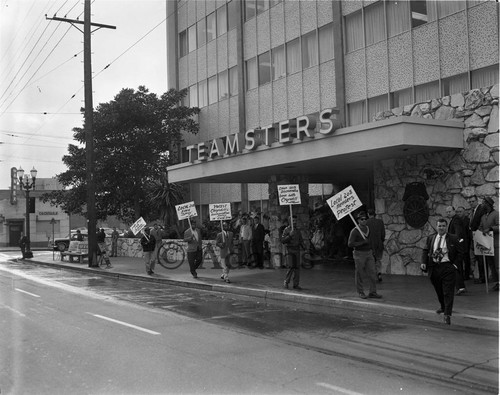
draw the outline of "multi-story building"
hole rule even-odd
[[[293,208],[303,224],[309,220],[311,194],[325,198],[351,184],[366,207],[375,208],[388,230],[384,268],[387,273],[418,274],[421,249],[426,236],[433,232],[436,217],[443,215],[447,205],[468,207],[466,198],[472,195],[498,197],[498,73],[499,43],[498,4],[494,1],[444,1],[220,0],[194,1],[167,1],[167,37],[169,86],[189,91],[185,104],[201,107],[199,135],[185,135],[181,162],[169,168],[169,181],[190,183],[192,200],[203,210],[208,203],[233,202],[235,208],[248,211],[258,206],[271,215],[270,230],[274,230],[290,211],[277,202],[277,184],[300,184],[302,205]]]

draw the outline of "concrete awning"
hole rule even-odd
[[[463,149],[463,122],[428,119],[413,117],[398,117],[390,119],[339,129],[330,135],[316,134],[313,139],[292,142],[286,145],[274,144],[270,147],[262,146],[252,151],[201,162],[184,163],[168,167],[169,182],[230,183],[267,183],[270,175],[277,174],[308,175],[310,183],[349,183],[357,178],[371,173],[373,162],[413,155],[455,149]]]

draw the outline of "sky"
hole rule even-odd
[[[69,23],[49,20],[44,16],[83,20],[84,0],[0,0],[0,190],[10,189],[10,172],[12,167],[21,167],[28,172],[34,167],[38,170],[37,178],[50,178],[67,170],[61,158],[68,153],[68,145],[74,143],[72,128],[83,126],[83,117],[79,110],[84,106],[83,34]],[[141,84],[159,96],[167,90],[166,45],[166,9],[165,0],[94,0],[91,5],[92,22],[115,26],[117,30],[101,28],[92,33],[93,106],[111,101],[124,88],[137,89]],[[83,31],[83,25],[77,25]]]

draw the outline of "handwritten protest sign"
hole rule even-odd
[[[293,185],[278,185],[279,204],[282,205],[301,204],[301,200],[299,187],[298,183]]]
[[[136,235],[146,226],[146,222],[145,221],[141,216],[130,228],[134,235]]]
[[[352,212],[363,205],[351,185],[329,199],[328,198],[327,203],[331,209],[338,221],[339,220]]]
[[[478,230],[474,232],[474,254],[477,255],[494,256],[494,245],[493,232],[491,231],[485,235],[480,231]]]
[[[188,219],[192,217],[196,217],[197,215],[196,207],[195,206],[195,205],[194,201],[190,202],[175,206],[179,220],[186,219]]]
[[[232,219],[231,211],[231,207],[230,203],[219,203],[215,204],[209,204],[209,211],[210,221],[217,221],[228,220]]]

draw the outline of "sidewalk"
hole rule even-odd
[[[441,325],[443,316],[439,316],[434,312],[439,306],[434,290],[427,276],[384,275],[382,283],[377,283],[377,292],[382,295],[382,299],[359,299],[354,284],[354,263],[347,260],[328,261],[316,265],[311,269],[301,269],[301,291],[282,289],[286,269],[235,269],[230,272],[231,283],[227,284],[220,279],[221,270],[213,268],[206,263],[198,271],[199,278],[195,279],[190,275],[187,261],[175,270],[168,270],[157,264],[154,276],[147,276],[142,258],[118,257],[111,258],[113,267],[109,269],[88,267],[88,263],[77,263],[61,262],[57,253],[50,251],[34,251],[34,258],[28,261],[51,266],[68,268],[85,272],[97,272],[104,275],[158,282],[213,291],[256,297],[268,302],[306,305],[309,310],[326,311],[336,308],[395,315],[435,322]],[[464,295],[455,297],[452,327],[457,325],[498,330],[498,292],[486,292],[484,284],[473,284],[473,281],[466,281],[468,292]]]

